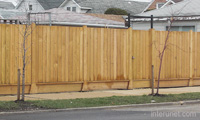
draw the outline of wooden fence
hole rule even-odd
[[[166,31],[154,31],[156,30],[143,31],[128,29],[93,28],[83,27],[44,26],[37,26],[33,24],[31,27],[32,29],[32,34],[27,38],[28,42],[26,44],[28,46],[27,56],[30,59],[26,69],[26,93],[64,92],[65,91],[84,91],[102,89],[129,89],[147,87],[151,87],[152,71],[150,66],[155,65],[155,81],[157,81],[159,62],[159,51],[162,49],[167,33]],[[171,32],[170,35],[167,49],[164,58],[161,79],[161,87],[195,86],[200,84],[200,56],[200,33],[189,31],[191,32]],[[2,24],[0,26],[0,94],[16,94],[17,88],[17,69],[22,67],[22,59],[21,44],[23,39],[21,29],[25,26]]]

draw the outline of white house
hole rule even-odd
[[[184,1],[158,9],[147,12],[138,15],[141,16],[149,16],[154,15],[154,29],[161,31],[166,31],[170,23],[169,22],[170,17],[174,16],[175,21],[173,22],[171,30],[174,31],[187,31],[191,30],[195,31],[200,32],[200,0],[184,0]],[[150,29],[150,19],[136,18],[131,20],[132,25],[133,29],[140,30],[146,30]]]
[[[134,14],[138,14],[144,12],[145,9],[149,6],[150,2],[140,2],[129,0],[22,0],[17,4],[16,9],[24,11],[30,11],[37,12],[54,8],[63,8],[66,10],[75,12],[80,13],[99,13],[104,14],[105,11],[109,8],[119,8],[125,10],[129,13]]]
[[[77,1],[73,0],[67,0],[63,2],[60,6],[60,8],[64,8],[66,10],[75,12],[80,13],[86,13],[93,8],[89,7],[83,7],[78,4],[80,2],[76,0]]]
[[[27,11],[32,11],[37,12],[45,10],[43,6],[40,4],[38,0],[23,0],[19,1],[19,2],[16,7],[17,10],[22,11],[29,12]]]
[[[168,5],[175,4],[184,0],[152,0],[148,7],[145,9],[149,11],[150,10],[152,10],[162,8]]]

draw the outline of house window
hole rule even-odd
[[[195,26],[172,26],[170,30],[171,31],[191,31],[189,30],[195,31]],[[166,29],[167,31],[169,27],[167,25]]]
[[[67,10],[70,11],[71,11],[71,7],[67,7]]]
[[[29,5],[29,10],[32,10],[32,5]]]
[[[72,7],[72,11],[75,12],[76,12],[76,7]]]
[[[157,3],[156,6],[157,9],[161,8],[165,3]]]

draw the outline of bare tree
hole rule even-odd
[[[175,22],[175,16],[174,18],[175,14],[177,17],[186,6],[191,1],[189,0],[190,1],[186,2],[186,4],[179,10],[173,12],[172,8],[171,10],[172,14],[171,12],[171,18],[169,20],[170,23],[167,30],[167,35],[164,42],[163,48],[159,51],[158,50],[159,54],[159,61],[160,59],[159,67],[158,76],[157,87],[157,91],[155,95],[159,95],[160,82],[160,78],[162,70],[162,66],[163,60],[164,55],[168,46],[169,39],[171,31],[171,27],[172,27],[174,20]]]
[[[169,21],[170,23],[170,24],[167,31],[167,36],[164,42],[164,46],[162,50],[160,51],[159,52],[159,57],[160,61],[159,66],[158,77],[157,86],[157,90],[156,95],[159,95],[159,91],[160,81],[160,77],[162,69],[162,64],[164,55],[167,48],[167,45],[168,43],[171,30],[171,29],[174,19],[172,16]]]
[[[23,16],[18,17],[20,24],[23,24],[18,26],[18,27],[22,40],[21,39],[19,45],[19,50],[21,54],[21,55],[18,56],[18,59],[22,59],[22,66],[21,70],[22,72],[21,76],[22,80],[22,96],[21,101],[24,101],[25,99],[25,89],[26,69],[28,64],[30,63],[31,59],[31,55],[28,55],[27,53],[30,49],[32,44],[31,41],[32,40],[27,38],[32,34],[32,33],[34,29],[31,24],[30,18],[30,14],[29,10],[26,9],[26,11]],[[18,68],[19,70],[19,67]]]

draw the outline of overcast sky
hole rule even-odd
[[[10,1],[14,3],[15,4],[17,3],[14,1],[18,1],[16,0],[0,0],[1,1]],[[147,2],[152,0],[132,0],[135,1],[140,1],[142,2],[145,1],[143,2],[147,1]]]

